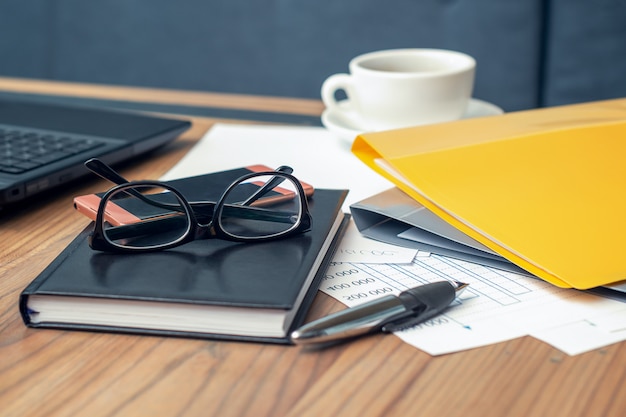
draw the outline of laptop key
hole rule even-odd
[[[0,132],[0,172],[16,174],[42,166],[104,145],[101,141],[79,137],[59,136],[48,134],[40,135],[34,132],[11,130]]]
[[[92,140],[84,140],[84,141],[74,144],[70,147],[64,147],[63,150],[68,152],[77,153],[83,152],[103,145],[103,143],[98,141]]]
[[[63,159],[71,155],[71,153],[67,152],[59,151],[55,151],[57,152],[52,152],[48,153],[38,156],[31,161],[42,164],[46,164]]]
[[[6,166],[0,165],[0,172],[8,173],[13,174],[18,174],[23,172],[27,170],[19,168],[18,167],[10,166]]]

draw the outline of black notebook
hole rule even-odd
[[[88,247],[87,238],[92,226],[84,230],[20,295],[20,310],[24,321],[29,327],[78,329],[193,337],[203,337],[283,343],[290,343],[288,336],[303,320],[348,221],[348,216],[340,210],[348,191],[317,189],[309,200],[313,227],[306,233],[285,239],[261,243],[235,243],[218,239],[198,240],[176,248],[160,252],[137,254],[115,254],[96,252]]]

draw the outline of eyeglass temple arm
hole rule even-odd
[[[255,192],[249,197],[240,204],[246,207],[250,205],[260,198],[265,194],[283,182],[285,178],[279,176],[275,176],[269,181]],[[275,169],[276,172],[291,174],[294,171],[291,167],[283,165]]]
[[[93,158],[88,160],[84,163],[85,167],[100,177],[115,184],[120,185],[130,182],[106,164],[97,158]],[[164,203],[156,201],[137,191],[132,189],[123,192],[129,193],[147,203],[156,207],[177,210],[178,206],[173,204]]]
[[[231,215],[239,214],[238,217],[243,218],[255,217],[266,220],[288,222],[291,216],[281,213],[264,210],[256,211],[238,210],[237,206],[247,206],[257,200],[270,190],[274,188],[279,184],[284,181],[283,177],[276,176],[256,191],[243,202],[236,205],[225,205],[225,212]],[[92,158],[87,161],[84,164],[90,171],[104,179],[119,185],[130,182],[102,161],[96,158]],[[180,206],[156,201],[134,190],[128,190],[139,198],[152,205],[176,211],[180,211]],[[275,169],[275,171],[290,174],[294,171],[291,167],[283,165]],[[196,208],[209,207],[213,208],[214,204],[209,202],[204,203],[200,202],[191,204]]]
[[[130,182],[102,161],[96,158],[92,158],[87,161],[84,164],[90,171],[104,179],[119,185]],[[284,181],[283,177],[276,176],[259,189],[253,194],[240,204],[246,206],[250,205],[274,188]],[[153,201],[140,193],[136,193],[136,196],[143,200],[162,208],[172,208],[169,205]],[[283,165],[275,169],[276,172],[280,172],[290,174],[293,172],[293,168]]]
[[[130,182],[119,174],[106,164],[97,158],[93,158],[88,160],[84,163],[85,167],[95,174],[104,179],[114,183],[118,185],[124,184]]]
[[[90,171],[104,179],[119,185],[130,182],[114,170],[109,166],[97,158],[92,158],[87,161],[84,164]],[[292,216],[279,215],[275,212],[269,212],[267,211],[259,216],[260,213],[249,212],[237,210],[236,206],[227,205],[224,211],[242,218],[248,218],[258,216],[262,219],[270,221],[289,222]],[[256,191],[243,202],[238,205],[242,206],[249,206],[268,192],[284,181],[284,177],[276,176]],[[156,201],[134,190],[128,191],[145,202],[151,205],[180,212],[180,206]],[[293,170],[291,167],[283,165],[275,169],[276,172],[291,174]],[[195,209],[197,205],[202,207],[202,203],[193,205]],[[208,204],[212,208],[213,204]]]

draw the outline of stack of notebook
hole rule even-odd
[[[127,254],[96,252],[88,246],[87,239],[93,225],[89,226],[22,292],[19,309],[27,326],[42,328],[59,328],[272,342],[289,343],[288,335],[303,321],[347,222],[347,216],[340,210],[348,191],[342,190],[316,189],[309,198],[312,226],[310,231],[293,237],[262,243],[238,243],[217,239],[199,240],[165,251],[137,254]],[[215,201],[226,186],[251,169],[241,168],[223,172],[171,181],[191,201]],[[77,197],[77,207],[84,214],[93,219],[99,199],[98,195]]]

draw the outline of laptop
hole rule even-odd
[[[128,111],[107,110],[103,108],[70,106],[11,98],[0,98],[0,210],[33,196],[76,179],[89,173],[82,163],[94,156],[109,164],[119,163],[152,150],[173,140],[192,125],[189,121],[144,115]]]

